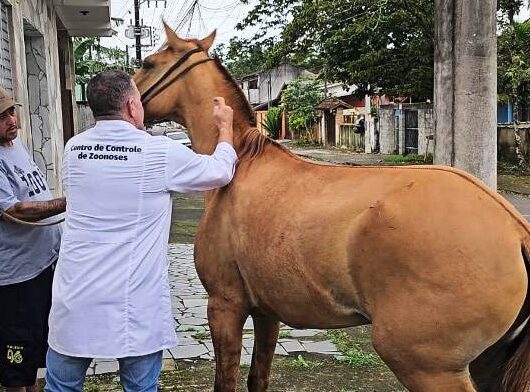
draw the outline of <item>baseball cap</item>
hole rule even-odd
[[[4,112],[10,108],[14,106],[20,106],[20,104],[14,101],[9,91],[2,87],[0,87],[0,114]]]

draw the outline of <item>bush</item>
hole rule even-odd
[[[275,139],[279,138],[282,125],[282,111],[279,107],[274,107],[269,109],[262,123],[263,128],[268,132],[269,137]]]

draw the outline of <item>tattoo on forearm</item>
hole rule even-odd
[[[29,201],[16,203],[14,206],[7,210],[8,213],[19,219],[30,221],[38,221],[56,215],[65,211],[66,207],[66,198],[58,198],[47,201]]]

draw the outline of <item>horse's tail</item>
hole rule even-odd
[[[530,384],[530,291],[530,287],[527,291],[526,298],[518,319],[523,321],[512,336],[514,340],[518,340],[516,348],[507,365],[506,365],[502,381],[502,392],[527,392]],[[527,276],[530,276],[530,239],[526,239],[522,247],[522,254],[526,268]]]

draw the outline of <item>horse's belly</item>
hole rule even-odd
[[[308,279],[299,279],[294,272],[286,273],[278,272],[277,276],[266,277],[261,275],[262,279],[257,279],[255,274],[244,281],[252,306],[255,311],[264,313],[275,317],[287,325],[298,328],[338,328],[366,324],[370,323],[369,317],[359,305],[357,297],[351,284],[344,287],[344,282],[337,280],[335,285],[328,285],[324,282]]]

